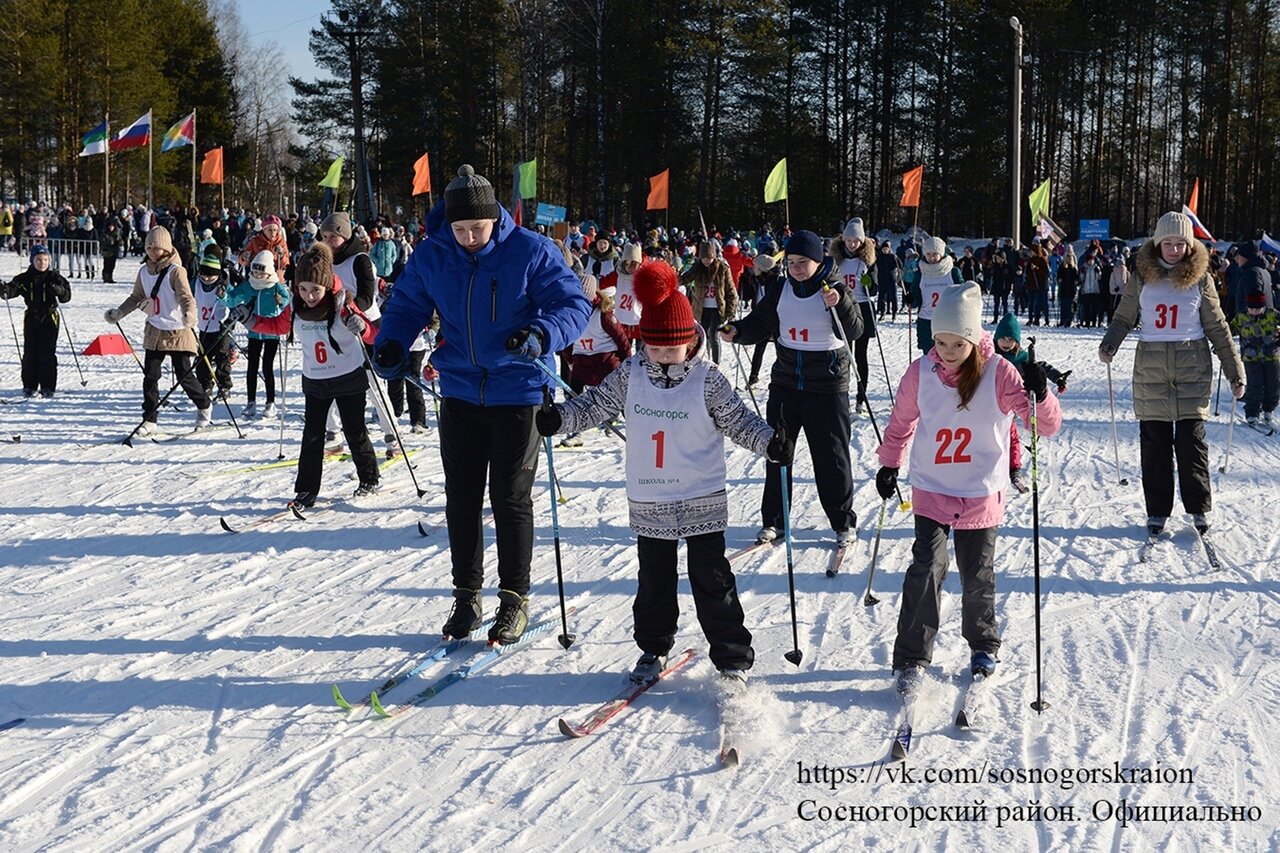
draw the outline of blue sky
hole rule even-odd
[[[265,3],[260,0],[234,0],[251,43],[257,45],[274,41],[280,46],[290,74],[308,80],[314,79],[320,74],[311,58],[307,45],[309,30],[318,25],[320,14],[331,9],[330,4],[321,0],[271,0]]]

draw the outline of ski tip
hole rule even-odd
[[[332,695],[336,704],[343,709],[348,711],[353,710],[353,706],[346,700],[336,683],[331,685]]]
[[[419,521],[417,524],[417,528],[420,535],[427,538],[430,534],[429,530]]]
[[[393,715],[385,709],[380,700],[377,693],[375,692],[370,694],[370,705],[373,711],[380,717],[385,719],[389,718]]]
[[[576,727],[569,723],[561,717],[558,721],[558,726],[561,733],[569,738],[577,739],[585,736],[586,732]]]
[[[901,742],[895,741],[891,750],[891,758],[895,761],[902,761],[906,759],[909,751],[909,747],[905,747]]]
[[[230,526],[224,517],[219,517],[219,523],[223,530],[230,533],[238,532]]]
[[[955,725],[960,728],[965,729],[970,728],[970,723],[964,710],[962,709],[957,714],[955,721]]]
[[[729,747],[722,750],[720,757],[720,762],[723,767],[737,767],[740,763],[740,755],[737,747]]]
[[[825,573],[827,578],[833,578],[837,576],[838,572],[836,569],[828,568]]]
[[[295,518],[305,521],[306,517],[301,508],[295,503],[291,502],[288,507]]]

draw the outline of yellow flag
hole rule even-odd
[[[1029,195],[1028,199],[1032,222],[1038,222],[1042,215],[1048,216],[1050,208],[1050,186],[1051,182],[1048,178]]]
[[[338,190],[341,179],[341,174],[344,162],[344,157],[338,156],[329,168],[324,178],[318,185],[319,186]]]
[[[764,203],[771,203],[788,198],[788,187],[786,158],[782,158],[775,166],[766,180],[764,188]]]

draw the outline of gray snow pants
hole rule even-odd
[[[916,514],[912,563],[905,576],[892,665],[895,670],[909,664],[930,664],[940,621],[941,588],[948,569],[947,541],[951,527]],[[985,651],[995,655],[1001,645],[995,612],[995,579],[993,566],[997,527],[955,531],[955,549],[962,589],[962,633],[972,652]]]

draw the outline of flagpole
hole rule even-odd
[[[149,213],[153,206],[152,190],[153,180],[153,154],[154,140],[153,135],[149,131],[148,138],[148,172],[147,195],[147,207]]]
[[[196,139],[197,135],[196,130],[195,109],[193,109],[192,116],[192,139],[191,146],[192,150],[191,159],[192,168],[191,175],[191,192],[190,207],[195,208],[196,188]]]
[[[219,216],[221,216],[223,210],[225,210],[225,163],[223,159],[226,151],[222,151],[219,156],[220,166],[219,182],[220,186],[220,205]],[[296,195],[296,178],[295,181],[295,207],[297,202]]]
[[[109,209],[109,167],[110,145],[111,138],[110,133],[109,116],[109,112],[104,114],[104,119],[106,127],[106,134],[104,156],[104,209]]]

